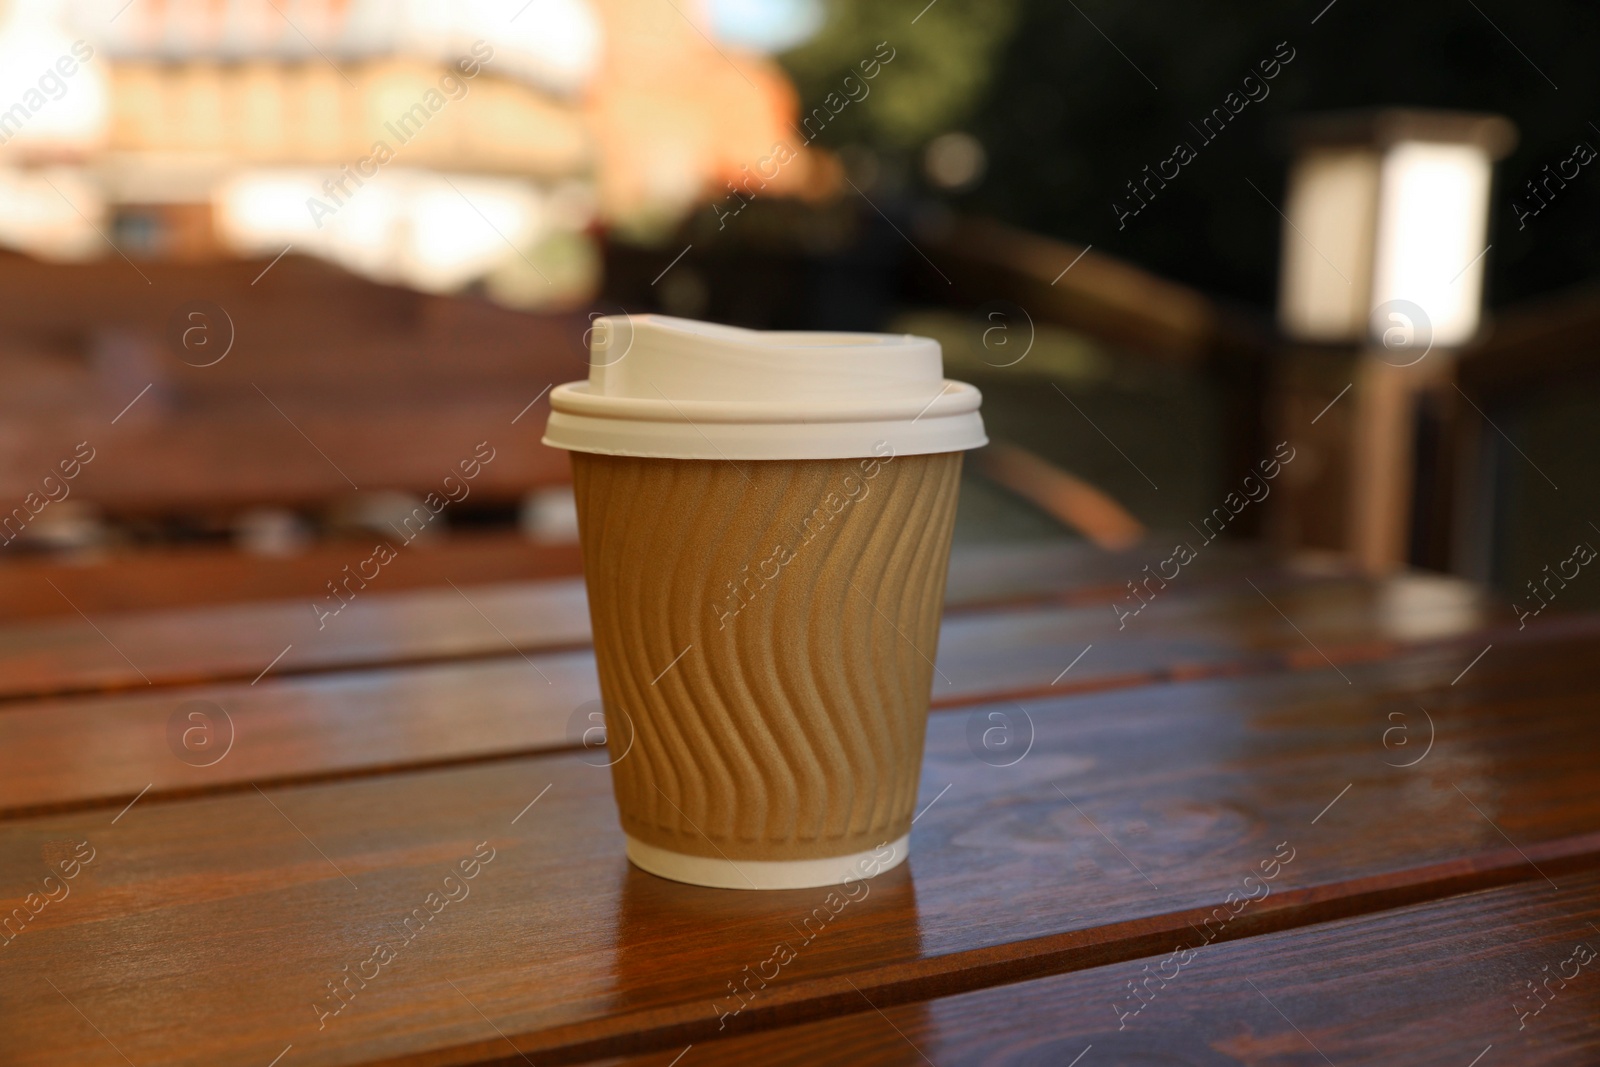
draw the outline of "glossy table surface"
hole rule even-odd
[[[1412,574],[1375,579],[1217,544],[1133,618],[1110,609],[1157,548],[1110,554],[1057,546],[961,551],[953,561],[910,861],[849,900],[823,889],[760,893],[694,888],[651,877],[627,864],[603,756],[582,744],[598,696],[581,580],[365,595],[320,630],[304,602],[219,606],[16,625],[0,631],[0,1064],[747,1064],[1457,1064],[1596,1064],[1600,1049],[1600,617],[1549,614],[1519,629],[1508,603],[1453,579]],[[433,916],[419,934],[400,924],[426,901]],[[464,863],[473,877],[438,895]]]

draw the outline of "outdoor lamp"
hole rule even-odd
[[[1498,116],[1438,111],[1386,109],[1312,117],[1296,124],[1283,215],[1279,324],[1288,345],[1275,371],[1276,417],[1285,434],[1304,443],[1311,458],[1279,499],[1278,528],[1293,547],[1340,550],[1368,571],[1381,572],[1409,563],[1453,567],[1461,553],[1458,478],[1446,456],[1459,426],[1451,353],[1472,340],[1479,328],[1493,163],[1512,148],[1516,134],[1511,122]]]
[[[1493,115],[1397,109],[1321,116],[1302,121],[1296,128],[1284,215],[1279,320],[1285,334],[1296,341],[1337,344],[1366,343],[1390,349],[1460,346],[1474,335],[1479,324],[1492,164],[1512,149],[1516,134],[1510,121]]]

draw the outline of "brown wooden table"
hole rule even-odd
[[[1155,550],[1106,555],[1054,548],[960,553],[954,560],[911,860],[841,907],[822,889],[751,894],[671,884],[628,866],[602,758],[578,742],[596,686],[581,584],[568,580],[363,596],[320,632],[303,602],[227,606],[64,620],[0,629],[0,1064],[654,1064],[1337,1064],[1593,1064],[1600,1061],[1599,618],[1548,615],[1519,630],[1508,605],[1451,579],[1409,575],[1375,581],[1217,545],[1121,631],[1108,603]],[[476,853],[476,875],[412,937],[401,924]],[[974,741],[1002,715],[1018,746],[1000,755]],[[211,747],[182,744],[190,724],[204,724]],[[773,973],[778,943],[794,955]],[[376,944],[393,954],[372,973]]]

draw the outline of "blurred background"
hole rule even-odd
[[[1569,576],[1580,545],[1600,542],[1600,197],[1596,194],[1600,12],[1589,6],[1492,2],[1221,4],[912,0],[0,0],[0,619],[272,597],[315,597],[382,539],[407,547],[384,571],[385,589],[577,573],[579,562],[566,456],[540,446],[550,385],[582,377],[594,315],[657,312],[756,327],[920,332],[943,342],[948,375],[980,386],[993,445],[969,461],[957,530],[962,542],[1070,540],[1168,557],[1175,539],[1252,537],[1366,572],[1417,566],[1489,581],[1524,606],[1600,604],[1600,581]],[[1291,453],[1261,494],[1242,479]]]

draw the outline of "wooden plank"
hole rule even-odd
[[[323,618],[312,599],[50,620],[0,628],[0,699],[189,684],[227,679],[251,680],[265,675],[366,667],[401,662],[492,656],[521,649],[553,649],[585,646],[590,638],[583,584],[577,579],[424,590],[382,595],[380,575],[332,618]],[[322,611],[332,611],[332,601],[322,600]]]
[[[992,696],[1027,697],[1080,685],[1097,688],[1256,670],[1311,669],[1388,657],[1409,646],[1512,639],[1509,610],[1490,603],[1474,586],[1420,574],[1378,579],[1288,580],[1268,584],[1247,578],[1213,584],[1191,595],[1157,598],[1135,618],[1119,618],[1109,602],[1068,607],[1020,607],[991,615],[954,615],[945,622],[933,693],[935,702],[958,699],[966,686]],[[1562,624],[1582,630],[1594,623],[1580,617]]]
[[[121,1062],[97,1032],[67,1020],[64,995],[135,1063],[267,1062],[292,1043],[297,1064],[502,1062],[508,1038],[540,1064],[704,1042],[718,1033],[718,1002],[826,897],[811,891],[761,894],[687,888],[627,867],[605,771],[572,753],[417,773],[65,814],[0,823],[0,896],[12,902],[33,889],[56,842],[87,840],[99,851],[65,902],[50,905],[6,948],[0,995],[13,1019],[7,1048],[16,1064]],[[1162,953],[1288,842],[1271,896],[1236,929],[1278,929],[1535,877],[1529,859],[1556,880],[1600,862],[1600,797],[1589,787],[1600,744],[1592,723],[1591,645],[1488,656],[1452,686],[1459,662],[1398,660],[1348,668],[1349,686],[1330,671],[1220,680],[1029,703],[1036,737],[1026,757],[1008,768],[979,762],[966,739],[983,714],[933,717],[911,862],[873,881],[870,895],[840,912],[740,1019],[755,1028],[835,1014],[847,978],[874,999],[919,999]],[[481,840],[498,850],[469,891],[329,1019],[312,1007],[345,965],[358,966]],[[1420,745],[1419,698],[1437,730],[1423,760],[1407,769],[1382,739],[1401,713]],[[225,1025],[173,1027],[177,1018],[226,1020]]]
[[[368,558],[373,546],[369,540],[322,541],[293,556],[273,557],[247,554],[231,547],[171,548],[114,553],[88,562],[70,562],[52,558],[13,560],[0,567],[0,615],[6,622],[75,614],[75,608],[97,619],[108,612],[143,611],[210,604],[234,604],[296,596],[311,600],[327,595],[326,582],[343,575],[342,567]],[[517,532],[449,533],[402,555],[383,569],[385,587],[397,590],[445,584],[446,577],[464,586],[580,575],[581,552],[576,544],[536,544]]]
[[[598,698],[592,654],[582,651],[518,655],[502,645],[496,658],[369,670],[268,677],[258,682],[133,691],[109,696],[15,701],[0,707],[0,816],[121,804],[147,788],[154,797],[479,759],[493,759],[577,745],[590,723],[574,721],[581,705]],[[1236,584],[1226,597],[1219,588],[1144,616],[1147,626],[1114,633],[1096,608],[1054,608],[952,614],[944,624],[933,696],[934,711],[956,710],[978,703],[1125,687],[1180,679],[1292,669],[1326,669],[1328,663],[1264,603],[1229,615],[1241,593]],[[1279,602],[1326,625],[1306,624],[1324,652],[1346,664],[1390,656],[1439,629],[1420,606],[1408,619],[1409,632],[1374,641],[1379,615],[1342,585],[1306,588],[1268,585]],[[202,768],[214,730],[218,738],[235,737],[238,751],[226,761]],[[1458,671],[1471,654],[1452,639],[1436,645],[1435,661]],[[1547,629],[1495,637],[1502,648],[1564,631]],[[89,751],[48,743],[59,735],[97,738]]]
[[[1121,551],[1109,551],[1087,542],[1048,542],[954,547],[945,598],[949,607],[972,610],[1027,603],[1110,603],[1127,595],[1126,583],[1143,577],[1142,567],[1169,557],[1172,545],[1182,538],[1157,532]],[[1281,583],[1286,577],[1323,578],[1354,575],[1354,571],[1329,562],[1287,558],[1253,542],[1219,542],[1196,558],[1180,592],[1192,592],[1220,582],[1237,581],[1244,576]]]
[[[0,713],[0,817],[97,806],[118,809],[139,794],[148,800],[252,787],[498,759],[584,745],[591,710],[598,711],[599,689],[592,654],[586,650],[467,663],[301,676],[253,686],[244,683],[21,704]]]
[[[1551,295],[1538,297],[1496,312],[1490,329],[1465,353],[1461,365],[1462,388],[1479,404],[1489,406],[1542,386],[1557,382],[1573,382],[1595,371],[1593,340],[1597,308],[1600,304],[1600,287],[1590,280]]]
[[[1558,890],[1539,880],[1302,929],[1207,945],[1199,934],[1180,935],[1161,955],[947,998],[897,1005],[854,991],[840,1001],[838,1018],[746,1036],[694,1043],[695,1067],[756,1063],[777,1067],[841,1061],[862,1067],[923,1067],[927,1064],[1067,1064],[1397,1063],[1559,1065],[1600,1063],[1600,872],[1563,876]],[[606,1061],[608,1065],[666,1066],[680,1049]]]
[[[1131,350],[1184,365],[1201,362],[1237,327],[1206,296],[1112,256],[1015,229],[989,220],[962,220],[939,245],[962,293],[975,304],[992,298],[998,288],[1044,320],[1062,323]]]
[[[587,607],[580,581],[490,586],[461,593],[435,590],[385,594],[381,574],[333,619],[322,620],[310,600],[70,618],[0,629],[0,699],[254,677],[288,646],[296,646],[273,667],[277,674],[505,654],[512,645],[527,651],[589,643]],[[987,607],[1030,600],[1047,602],[1081,586],[1110,603],[1103,569],[1087,569],[1087,583],[1080,582],[1075,564],[1041,565],[1049,551],[1009,554],[1004,550],[962,553],[953,562],[949,605]],[[1476,596],[1465,583],[1419,579],[1451,602],[1468,603]],[[1221,579],[1242,556],[1223,553],[1207,573]],[[1169,601],[1210,589],[1207,581],[1176,587]],[[1267,583],[1297,581],[1293,572],[1267,571],[1257,578]],[[334,602],[324,595],[321,610],[332,610]],[[1114,617],[1106,606],[1099,608],[1101,618]],[[342,568],[327,577],[343,579]]]
[[[469,488],[478,501],[511,502],[534,487],[571,481],[566,454],[539,444],[547,409],[512,422],[546,382],[518,394],[438,396],[351,408],[326,401],[297,403],[288,396],[254,395],[192,411],[153,412],[146,418],[135,405],[116,425],[120,406],[132,404],[142,387],[135,383],[98,408],[13,415],[0,445],[0,498],[8,515],[31,494],[42,495],[42,480],[86,443],[94,457],[69,485],[71,496],[113,515],[224,514],[254,505],[313,507],[360,490],[396,489],[419,495],[444,492],[442,482],[485,441],[495,454]]]
[[[0,287],[9,297],[0,310],[0,360],[17,386],[0,397],[0,411],[111,401],[100,389],[141,357],[110,352],[111,361],[82,358],[109,332],[149,352],[137,367],[155,374],[169,392],[199,407],[233,394],[254,396],[253,382],[273,396],[286,389],[347,398],[352,409],[375,398],[425,388],[537,389],[556,375],[567,381],[586,373],[588,319],[580,312],[547,314],[519,312],[478,297],[439,296],[372,282],[325,261],[290,253],[265,272],[270,256],[256,262],[229,260],[201,265],[150,261],[142,266],[149,283],[120,262],[57,263],[0,253]],[[190,342],[226,340],[226,321],[185,316],[201,300],[223,310],[238,343],[226,356],[205,367],[178,362],[179,351],[198,364],[222,350],[183,349],[171,327],[198,325],[209,332],[190,336]]]

